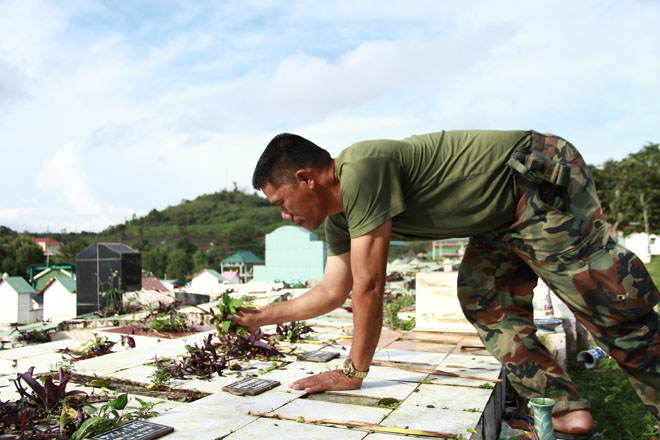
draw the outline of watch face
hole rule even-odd
[[[349,375],[350,371],[350,360],[347,359],[344,363],[343,366],[342,370],[345,375]]]

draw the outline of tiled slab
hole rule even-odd
[[[383,347],[390,349],[414,351],[434,352],[441,353],[448,353],[456,348],[455,346],[447,344],[442,344],[419,341],[406,341],[396,340],[386,345]]]
[[[410,397],[403,402],[399,408],[422,407],[427,407],[432,404],[435,408],[463,411],[477,409],[475,410],[482,411],[491,395],[493,390],[467,387],[461,387],[441,385],[431,385],[423,384],[418,387],[418,391],[410,395]]]
[[[14,372],[24,372],[33,366],[35,367],[34,374],[42,373],[46,373],[56,369],[55,365],[63,360],[63,357],[61,353],[53,352],[48,352],[40,355],[23,358],[16,360],[16,367],[14,368]]]
[[[408,397],[415,389],[417,385],[416,383],[402,382],[383,380],[376,380],[368,378],[363,381],[362,388],[357,390],[339,391],[333,391],[330,393],[380,398],[393,398],[402,401]]]
[[[83,374],[92,374],[98,376],[104,376],[110,373],[128,368],[142,365],[153,361],[153,352],[149,350],[142,350],[134,349],[132,350],[108,354],[101,356],[76,362],[76,372]]]
[[[330,419],[344,421],[355,421],[359,422],[377,424],[383,420],[392,410],[385,408],[361,406],[306,399],[297,399],[277,409],[276,413],[282,415],[294,417],[303,417],[307,419]]]
[[[445,353],[436,353],[420,352],[404,350],[395,350],[386,348],[378,351],[374,354],[374,359],[386,362],[388,361],[399,362],[407,362],[421,364],[426,364],[432,368],[440,364],[448,355]]]
[[[420,382],[428,377],[428,373],[423,373],[415,372],[393,367],[371,366],[369,370],[368,378],[374,380],[390,380],[408,382]]]
[[[465,376],[480,377],[492,380],[481,380],[469,378],[441,375],[430,375],[429,378],[433,384],[452,385],[457,385],[475,387],[494,387],[497,383],[492,381],[498,379],[500,375],[500,369],[486,368],[465,368],[441,367],[440,370]]]
[[[256,396],[238,396],[222,391],[195,401],[189,404],[189,408],[192,413],[196,412],[198,407],[206,407],[220,409],[237,413],[247,413],[248,411],[267,412],[271,412],[276,410],[287,403],[299,397],[299,395],[288,391],[280,385],[279,387]]]
[[[0,359],[5,359],[12,360],[25,358],[44,354],[48,352],[54,352],[59,349],[62,349],[66,347],[77,346],[81,345],[84,341],[62,340],[40,344],[35,344],[9,350],[0,350]]]
[[[500,363],[493,356],[482,356],[463,354],[450,354],[440,363],[440,368],[447,367],[455,367],[453,368],[461,367],[470,369],[474,368],[481,369],[490,369],[499,371],[501,367]]]
[[[113,372],[108,374],[107,376],[110,377],[131,382],[143,384],[149,384],[152,380],[148,377],[156,372],[156,367],[154,366],[140,365],[140,366],[129,368],[122,370]]]
[[[406,408],[402,405],[384,420],[380,425],[387,426],[407,427],[411,429],[434,431],[456,435],[460,434],[467,438],[471,435],[467,430],[472,429],[476,426],[481,416],[481,413],[477,413],[462,411],[410,406]]]
[[[174,427],[175,431],[167,435],[166,440],[215,440],[242,428],[255,420],[256,418],[235,410],[230,407],[214,407],[198,406],[193,409],[188,406],[175,408],[148,420],[164,425]]]
[[[228,440],[253,440],[257,439],[280,440],[290,440],[294,439],[307,440],[359,440],[364,438],[366,432],[304,423],[299,423],[292,421],[261,418],[225,438]]]

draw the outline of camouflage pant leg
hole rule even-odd
[[[520,257],[570,308],[581,322],[593,335],[596,342],[614,358],[629,376],[634,388],[642,400],[657,418],[660,407],[660,319],[653,309],[660,299],[660,294],[650,278],[643,263],[630,251],[614,242],[609,236],[609,228],[605,220],[589,170],[576,149],[569,143],[558,137],[534,134],[532,150],[537,151],[570,168],[570,178],[565,186],[556,186],[549,183],[534,183],[523,188],[515,221],[505,229],[489,235],[489,241],[506,247]]]
[[[533,289],[537,282],[537,277],[527,264],[510,250],[492,245],[483,240],[472,237],[468,245],[459,272],[458,289],[459,299],[466,317],[475,327],[481,339],[491,354],[499,360],[507,371],[507,379],[514,389],[524,398],[550,397],[556,400],[555,411],[589,408],[588,402],[581,398],[570,379],[538,338],[533,321]]]

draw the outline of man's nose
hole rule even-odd
[[[281,208],[281,215],[283,220],[292,220],[292,217],[290,213],[283,208]]]

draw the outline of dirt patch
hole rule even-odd
[[[148,388],[143,384],[123,380],[113,379],[105,388],[116,392],[120,394],[125,393],[173,401],[184,402],[192,402],[212,394],[196,390],[191,390],[177,389],[169,387]],[[90,382],[100,379],[97,377],[78,374],[74,373],[72,376],[72,382],[83,385],[90,386]]]
[[[166,339],[174,339],[191,335],[196,333],[208,331],[214,329],[214,327],[206,326],[192,326],[190,332],[172,332],[156,331],[148,329],[145,329],[137,325],[125,326],[102,330],[104,332],[117,333],[132,336],[138,335],[139,336],[145,336]]]

